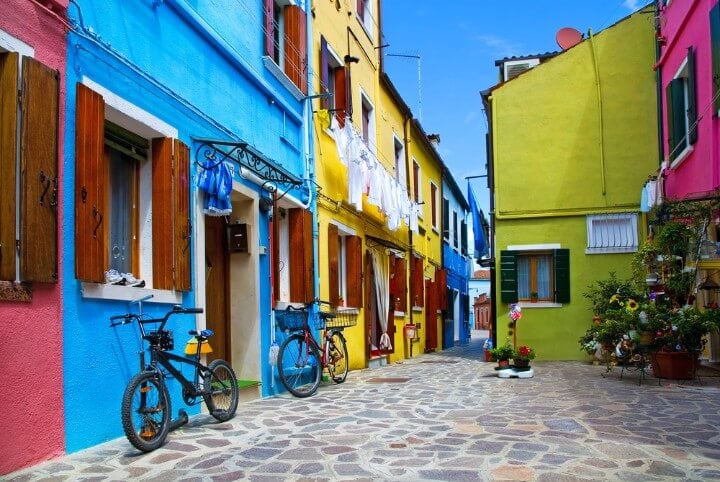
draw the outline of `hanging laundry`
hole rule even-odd
[[[205,193],[204,210],[204,214],[212,216],[225,216],[232,213],[232,206],[230,198],[232,190],[232,166],[229,161],[224,161],[208,169],[201,169],[198,175],[196,183],[197,187]]]

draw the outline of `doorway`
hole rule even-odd
[[[231,337],[231,329],[229,303],[229,257],[226,232],[227,226],[225,217],[205,216],[205,272],[206,324],[207,328],[213,330],[214,334],[210,342],[213,352],[208,355],[208,362],[215,359],[224,359],[232,364],[230,343]]]

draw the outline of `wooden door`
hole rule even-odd
[[[426,351],[434,351],[437,347],[437,296],[435,292],[434,282],[428,279],[425,282],[425,292],[426,296],[425,303],[426,341]]]
[[[206,299],[206,310],[207,328],[212,329],[215,333],[210,341],[213,351],[208,357],[208,361],[220,358],[231,363],[230,336],[229,283],[229,256],[227,244],[226,223],[224,217],[205,216]]]

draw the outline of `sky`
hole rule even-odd
[[[485,138],[487,123],[483,110],[480,92],[498,83],[498,69],[494,61],[511,56],[522,56],[559,51],[555,35],[560,28],[571,27],[587,36],[589,30],[596,34],[650,2],[636,0],[382,0],[381,22],[384,33],[383,41],[384,67],[392,81],[427,133],[438,133],[441,140],[438,151],[467,198],[467,176],[486,174]],[[489,195],[486,178],[470,180],[480,207],[486,215],[489,211]]]

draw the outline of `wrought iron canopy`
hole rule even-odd
[[[196,153],[196,163],[206,169],[211,169],[225,160],[229,160],[250,171],[257,176],[264,182],[284,184],[290,188],[300,186],[304,181],[269,159],[245,141],[229,141],[200,138],[194,138],[198,146]]]

